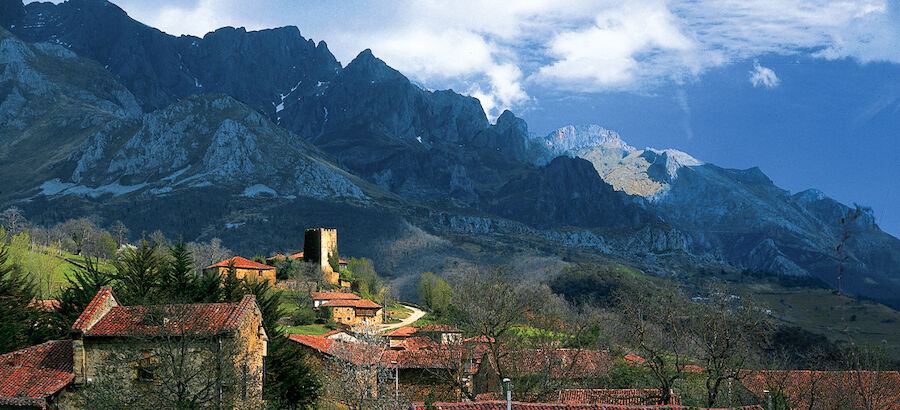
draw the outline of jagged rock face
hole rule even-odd
[[[19,40],[0,28],[0,174],[4,175],[5,195],[28,187],[32,187],[55,175],[58,171],[55,167],[88,136],[113,130],[126,130],[140,119],[140,109],[131,93],[116,82],[113,77],[94,62],[79,57],[58,45],[45,43],[31,44]],[[23,160],[27,161],[30,166],[23,166]]]
[[[597,173],[617,190],[645,198],[649,209],[687,236],[683,246],[671,245],[660,237],[634,234],[629,245],[652,250],[668,248],[682,249],[698,255],[711,252],[721,255],[730,263],[738,267],[792,276],[815,275],[827,283],[836,284],[837,256],[833,250],[844,230],[839,222],[850,209],[815,190],[805,191],[792,196],[788,191],[779,188],[758,168],[743,170],[727,169],[703,163],[680,151],[631,148],[615,133],[596,126],[562,128],[541,139],[550,151],[584,158],[591,162]],[[852,238],[847,245],[846,278],[844,287],[852,292],[891,297],[890,292],[879,288],[884,285],[896,290],[900,284],[900,241],[879,231],[870,212],[864,212],[847,223]]]
[[[144,115],[139,131],[127,138],[114,134],[97,135],[87,141],[68,159],[76,165],[70,181],[89,186],[107,186],[113,184],[128,186],[146,186],[152,189],[174,189],[209,185],[232,186],[251,196],[264,193],[271,196],[310,196],[318,198],[342,197],[362,199],[366,196],[343,172],[303,151],[287,132],[275,126],[259,113],[227,96],[201,96],[183,100],[165,109]]]
[[[593,227],[604,226],[624,226],[653,221],[652,214],[644,209],[640,200],[635,201],[624,194],[615,191],[599,177],[588,161],[563,157],[558,157],[545,167],[512,181],[501,188],[496,198],[490,201],[485,207],[495,213],[523,221],[538,227],[545,228],[561,225]]]
[[[132,20],[123,10],[104,0],[71,0],[61,4],[29,3],[10,30],[25,41],[34,42],[52,41],[63,45],[79,55],[93,59],[108,68],[138,99],[145,110],[159,109],[187,96],[208,93],[226,93],[275,119],[279,105],[284,101],[293,102],[303,95],[314,94],[320,82],[327,82],[340,71],[340,66],[322,41],[317,45],[301,36],[296,26],[248,33],[242,28],[222,28],[201,38],[190,36],[175,37]]]

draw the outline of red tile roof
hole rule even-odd
[[[74,379],[73,368],[73,353],[71,341],[55,340],[6,354],[0,355],[0,407],[9,406],[30,406],[43,408],[47,407],[47,398],[56,394]]]
[[[399,351],[393,350],[385,352],[382,357],[382,366],[392,368],[395,366],[392,361],[397,362],[396,366],[401,369],[457,369],[461,367],[463,352],[455,349],[440,349],[438,350],[407,350]]]
[[[442,324],[431,324],[433,325],[428,325],[419,329],[418,332],[432,332],[453,333],[462,333],[461,330],[451,326]]]
[[[376,303],[369,300],[342,300],[331,300],[320,305],[326,307],[344,307],[365,308],[378,309],[382,307]]]
[[[115,306],[99,321],[83,333],[87,336],[136,336],[183,335],[212,335],[234,330],[243,322],[246,312],[255,308],[255,296],[246,294],[239,303],[218,303],[150,306]]]
[[[274,256],[267,258],[267,260],[276,260],[285,259],[288,257],[284,255],[279,253]]]
[[[673,406],[669,405],[651,406],[614,405],[600,404],[562,404],[540,403],[526,403],[513,401],[512,404],[512,409],[519,410],[559,410],[563,409],[592,410],[687,410],[692,408],[684,406]],[[506,410],[506,401],[500,400],[494,401],[465,402],[449,403],[433,403],[434,408],[438,410]],[[422,410],[428,407],[423,403],[413,403],[410,409],[417,410]],[[747,406],[738,408],[742,410],[763,410],[762,406]]]
[[[381,358],[385,351],[382,346],[357,343],[349,343],[316,335],[289,335],[288,339],[313,349],[328,356],[335,357],[357,364],[367,364],[372,365],[380,362]]]
[[[408,351],[421,350],[432,350],[441,348],[445,346],[438,343],[428,337],[410,337],[395,345],[395,349],[410,350]]]
[[[71,329],[83,332],[87,327],[94,316],[108,298],[116,299],[111,287],[107,286],[103,286],[98,292],[86,308],[74,323]],[[119,304],[117,300],[115,304]]]
[[[260,270],[273,270],[276,268],[271,266],[260,263],[238,256],[232,258],[221,261],[215,264],[209,266],[204,269],[207,269],[217,267],[228,267],[233,260],[235,268],[245,269]]]
[[[408,337],[415,333],[419,329],[411,326],[403,326],[392,331],[384,334],[383,336],[388,337]]]
[[[580,349],[522,349],[503,351],[500,359],[507,374],[516,376],[539,373],[546,373],[558,378],[576,378],[595,377],[607,374],[612,365],[612,361],[607,351]],[[493,363],[493,356],[489,354],[484,354],[479,365],[479,371],[482,366],[496,368]]]
[[[658,404],[658,399],[661,395],[659,389],[565,389],[558,392],[558,402],[568,404],[605,404],[628,405],[647,405]],[[676,393],[671,395],[669,405],[681,405],[681,396]]]
[[[900,372],[896,371],[875,372],[871,371],[821,371],[799,370],[786,371],[764,370],[760,371],[748,370],[741,375],[741,382],[746,388],[759,397],[764,397],[764,390],[779,390],[789,397],[792,408],[808,408],[812,404],[820,407],[827,403],[826,407],[866,408],[864,400],[869,400],[869,408],[886,409],[900,409]]]
[[[311,297],[315,300],[358,300],[361,298],[359,296],[351,293],[333,292],[311,292]]]
[[[304,257],[304,252],[303,251],[287,256],[291,259],[303,259]]]
[[[626,361],[631,363],[640,365],[641,364],[645,363],[646,361],[645,359],[637,355],[633,354],[627,354],[622,358]]]
[[[29,302],[29,307],[35,308],[41,310],[50,312],[54,311],[59,308],[60,302],[57,300],[42,300],[32,299],[30,303]]]

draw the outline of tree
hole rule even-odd
[[[86,258],[83,264],[74,265],[76,269],[70,274],[66,276],[67,285],[62,293],[58,298],[60,305],[52,314],[54,326],[61,337],[65,337],[70,330],[72,325],[78,317],[87,307],[102,287],[111,285],[113,279],[112,275],[99,267],[97,260]]]
[[[31,303],[37,295],[35,285],[26,278],[17,266],[13,264],[7,264],[8,249],[6,244],[0,243],[0,352],[7,352],[25,347],[41,340],[48,328],[45,323],[45,315]]]
[[[518,276],[499,266],[485,269],[471,268],[457,273],[452,277],[453,305],[460,311],[459,326],[471,334],[484,341],[487,346],[490,357],[497,366],[499,380],[508,377],[504,363],[509,350],[505,348],[508,341],[512,334],[511,330],[527,316],[538,312],[545,302],[546,287],[542,288],[531,282],[523,282],[516,280]]]
[[[117,248],[120,247],[127,242],[127,238],[129,230],[122,221],[116,220],[113,224],[110,229],[116,242]]]
[[[125,249],[120,258],[114,264],[116,270],[114,277],[121,287],[116,292],[126,304],[141,305],[153,304],[159,302],[163,295],[161,291],[165,267],[165,261],[159,253],[156,244],[142,239],[140,247]]]
[[[314,408],[317,403],[321,393],[322,385],[306,359],[306,354],[298,344],[289,340],[281,334],[272,338],[269,355],[266,360],[270,363],[266,373],[266,390],[263,397],[277,403],[278,408]]]
[[[430,272],[426,272],[419,276],[418,291],[420,299],[425,306],[432,311],[439,315],[447,310],[452,301],[452,290],[449,284],[442,278]]]
[[[723,383],[730,380],[740,380],[749,361],[758,342],[762,340],[761,333],[768,328],[767,322],[757,306],[747,303],[743,299],[720,288],[712,287],[708,292],[708,304],[693,309],[694,314],[687,329],[699,347],[699,357],[704,363],[705,384],[707,392],[707,407],[714,407]]]
[[[183,242],[179,242],[169,247],[169,257],[164,270],[164,280],[162,283],[163,290],[169,300],[178,303],[188,303],[206,300],[205,295],[201,294],[202,290],[198,286],[199,278],[194,273],[194,263],[192,255]]]
[[[657,384],[660,394],[658,398],[659,404],[667,404],[671,402],[671,393],[676,381],[681,378],[691,344],[686,327],[690,315],[686,299],[676,290],[667,289],[655,295],[641,292],[633,292],[620,296],[619,305],[623,307],[621,321],[627,338],[633,341],[646,360],[644,364],[651,372]]]
[[[27,222],[21,209],[14,207],[9,207],[0,214],[0,222],[6,229],[11,236],[23,231]]]

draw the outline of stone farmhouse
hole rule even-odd
[[[382,306],[369,300],[336,299],[321,304],[319,309],[330,309],[332,317],[335,321],[343,325],[352,326],[363,324],[382,324]]]
[[[271,266],[260,263],[238,256],[236,256],[219,262],[204,268],[204,273],[216,273],[222,276],[226,276],[230,266],[234,266],[236,277],[239,279],[245,279],[249,281],[266,281],[273,286],[276,284],[276,268]]]
[[[210,392],[205,403],[210,406],[240,407],[260,399],[263,385],[263,360],[267,354],[268,336],[262,324],[262,316],[254,296],[246,294],[240,302],[149,306],[122,306],[111,288],[103,287],[71,327],[72,340],[52,341],[0,356],[0,407],[30,407],[45,408],[66,405],[67,390],[110,382],[124,398],[152,391],[163,391],[179,383]]]

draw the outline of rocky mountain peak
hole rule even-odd
[[[636,149],[629,145],[614,131],[606,129],[598,125],[592,124],[578,127],[570,125],[560,128],[552,132],[544,138],[545,143],[550,151],[559,154],[570,151],[600,147],[619,149],[625,151],[633,151]]]
[[[400,72],[390,67],[382,60],[374,56],[370,49],[366,49],[361,52],[346,66],[342,72],[343,77],[351,76],[357,79],[362,79],[379,82],[392,79],[408,81]]]

